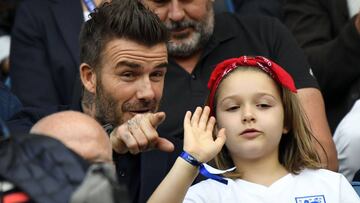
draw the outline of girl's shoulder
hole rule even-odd
[[[345,178],[342,174],[325,169],[303,169],[298,175],[294,175],[294,178],[299,180],[303,180],[311,182],[326,182],[339,184],[337,183],[341,182]]]
[[[324,176],[330,176],[339,177],[342,175],[339,173],[335,172],[325,169],[313,169],[305,168],[307,169],[303,169],[299,174],[301,176],[312,176],[314,175],[319,176],[317,175]]]

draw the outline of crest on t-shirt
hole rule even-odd
[[[314,195],[316,196],[311,196],[299,197],[295,197],[296,203],[326,203],[324,195]]]

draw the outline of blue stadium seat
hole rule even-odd
[[[214,9],[215,13],[228,12],[234,13],[235,10],[234,5],[232,0],[215,0],[214,5]]]
[[[352,184],[353,187],[359,196],[360,198],[360,181],[353,181]]]

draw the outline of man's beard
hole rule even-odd
[[[197,51],[201,49],[206,45],[213,33],[214,25],[214,13],[213,9],[212,4],[208,4],[208,12],[205,18],[201,21],[195,21],[190,19],[186,19],[180,22],[165,22],[165,25],[170,32],[174,30],[179,30],[187,28],[192,28],[194,31],[190,35],[188,39],[185,38],[189,36],[177,36],[176,40],[180,40],[180,42],[170,41],[167,44],[168,52],[170,56],[179,57],[186,57],[191,55]]]
[[[149,113],[150,112],[157,112],[159,103],[155,99],[151,100],[139,100],[136,102],[131,102],[133,103],[127,102],[121,104],[108,92],[103,88],[101,81],[98,81],[97,83],[95,99],[95,109],[96,113],[95,114],[96,120],[102,124],[102,125],[106,124],[110,124],[114,126],[119,126],[131,118],[124,118],[124,112],[135,112],[140,109],[145,109],[143,108],[150,109]]]

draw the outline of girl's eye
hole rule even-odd
[[[240,107],[238,106],[232,106],[228,108],[227,107],[226,111],[231,111],[229,112],[234,111]]]
[[[266,103],[262,104],[257,104],[256,106],[260,108],[267,108],[272,107],[268,104],[264,104]]]

